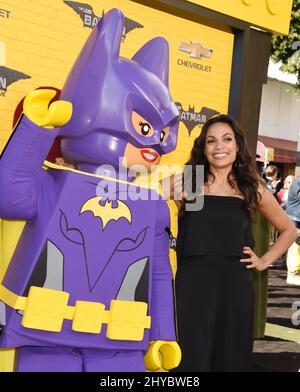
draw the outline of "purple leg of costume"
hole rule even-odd
[[[15,370],[19,372],[112,372],[145,372],[144,356],[142,351],[130,351],[124,350],[120,351],[112,350],[81,349],[66,347],[20,347],[17,351]]]

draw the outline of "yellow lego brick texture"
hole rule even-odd
[[[260,27],[267,30],[281,34],[288,34],[289,29],[292,4],[293,0],[229,0],[225,1],[215,0],[188,0],[188,1],[238,19],[248,22],[252,25]]]

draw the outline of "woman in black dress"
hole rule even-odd
[[[177,250],[178,265],[176,279],[177,320],[179,343],[182,350],[182,360],[180,366],[174,371],[250,371],[251,367],[254,298],[251,269],[264,270],[284,253],[295,239],[296,235],[294,226],[282,210],[273,196],[264,186],[260,184],[255,162],[250,153],[243,133],[237,124],[228,115],[220,115],[207,121],[199,137],[195,140],[190,159],[187,163],[193,168],[190,180],[185,178],[184,197],[180,205]],[[251,228],[251,220],[259,210],[281,234],[271,249],[260,258],[253,253],[254,243]],[[196,165],[204,165],[204,180],[202,195],[194,197],[188,189],[188,183],[192,184],[191,190],[195,194],[197,178],[195,169]],[[200,204],[202,196],[203,209],[192,208]]]

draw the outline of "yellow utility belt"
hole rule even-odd
[[[102,324],[107,324],[106,338],[117,340],[142,341],[144,336],[144,329],[149,329],[151,324],[151,317],[147,315],[147,311],[148,305],[143,302],[112,300],[111,301],[109,310],[105,310],[105,305],[101,303],[84,301],[76,301],[75,306],[67,306],[70,294],[66,292],[33,286],[31,286],[28,297],[18,296],[0,284],[0,300],[12,308],[18,310],[24,311],[23,317],[21,323],[23,327],[53,332],[60,332],[63,324],[64,319],[72,320],[72,331],[97,334],[101,332]]]

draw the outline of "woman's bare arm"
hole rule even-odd
[[[295,226],[286,213],[282,209],[275,198],[271,193],[271,192],[261,185],[259,188],[259,192],[262,196],[259,210],[266,218],[275,228],[280,233],[274,244],[261,258],[266,265],[268,266],[279,258],[287,251],[290,246],[295,240],[297,233]]]

